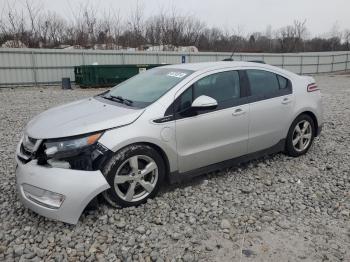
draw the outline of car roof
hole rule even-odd
[[[275,72],[280,72],[290,76],[295,76],[295,74],[289,71],[284,70],[284,69],[266,64],[258,63],[254,62],[236,61],[221,61],[217,62],[208,62],[192,63],[176,64],[163,66],[166,68],[178,69],[187,70],[191,70],[197,72],[204,72],[218,69],[239,67],[251,67],[264,69],[271,70]]]
[[[209,69],[217,69],[227,67],[252,66],[251,65],[253,64],[262,65],[261,63],[257,63],[240,61],[221,61],[217,62],[208,62],[192,63],[176,64],[164,66],[170,68],[182,69],[186,70],[199,71]]]

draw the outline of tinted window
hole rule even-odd
[[[176,112],[181,112],[191,107],[193,99],[193,94],[192,89],[193,91],[192,87],[190,87],[181,95],[179,99],[178,108],[177,107]]]
[[[176,112],[181,112],[191,107],[192,102],[198,97],[202,95],[205,95],[216,99],[219,104],[223,102],[238,98],[240,97],[240,92],[239,75],[237,71],[228,71],[210,75],[201,79],[194,84],[183,93],[178,99],[177,105]]]
[[[221,102],[227,100],[240,97],[239,75],[237,71],[226,71],[228,72],[223,72],[207,76],[200,80],[196,82],[193,86],[194,99],[202,95],[205,95],[213,98],[217,100],[217,102]]]
[[[278,80],[280,88],[281,89],[289,88],[288,87],[288,80],[285,78],[279,75],[277,75]]]
[[[279,83],[276,74],[267,71],[259,70],[247,70],[247,73],[250,84],[251,91],[251,95],[256,96],[264,96],[275,93],[279,91]]]

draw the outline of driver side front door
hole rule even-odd
[[[247,153],[248,139],[248,135],[249,105],[242,102],[246,99],[241,97],[240,77],[238,71],[226,71],[209,75],[199,80],[180,95],[175,104],[175,113],[176,141],[177,147],[179,172],[181,173],[203,167],[243,155]],[[191,107],[192,102],[201,95],[205,95],[214,98],[218,104],[217,108],[205,109],[195,109]]]

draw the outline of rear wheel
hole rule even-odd
[[[315,130],[315,126],[314,122],[311,117],[305,114],[302,114],[295,119],[292,124],[289,130],[286,143],[286,151],[288,155],[295,157],[305,154],[311,146],[314,139]]]
[[[159,189],[165,175],[165,168],[163,160],[156,150],[149,146],[145,145],[131,145],[121,150],[109,161],[104,170],[106,178],[111,187],[110,189],[104,192],[103,196],[111,205],[124,207],[131,206],[135,206],[146,202],[148,198],[155,196]]]

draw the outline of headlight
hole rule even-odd
[[[46,148],[45,153],[47,157],[67,157],[72,156],[79,152],[83,149],[88,147],[96,143],[99,138],[101,137],[102,133],[94,133],[96,134],[91,134],[82,136],[78,136],[74,138],[58,139],[48,140],[44,143],[45,147]]]

